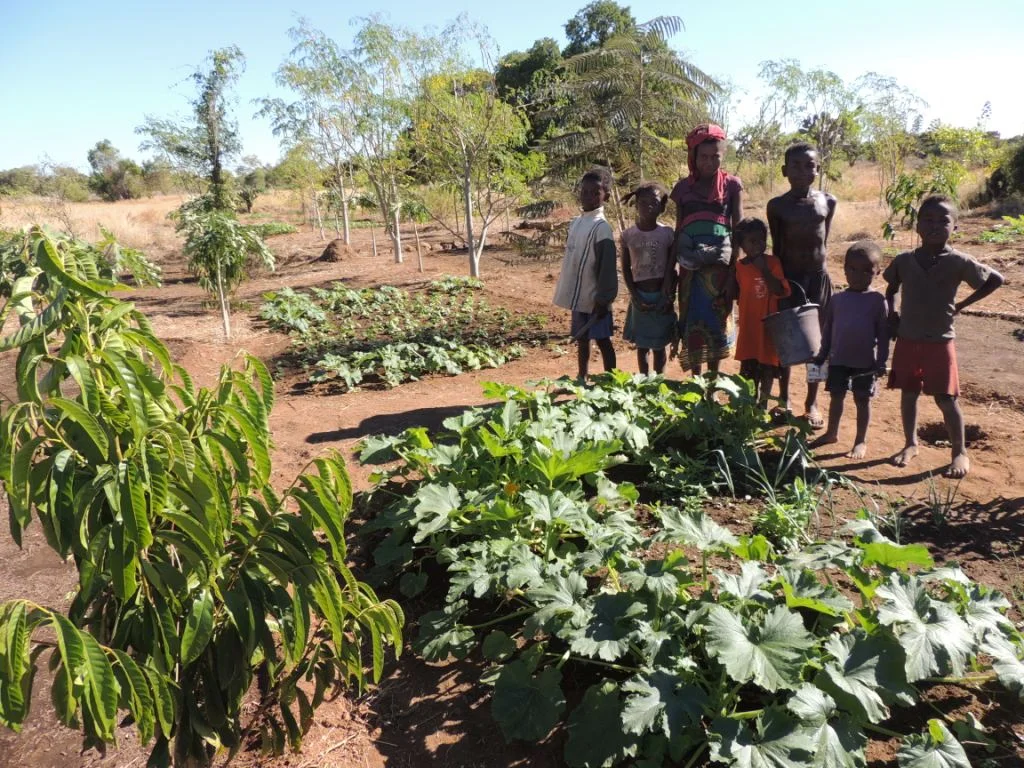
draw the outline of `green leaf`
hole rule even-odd
[[[655,670],[650,673],[634,677],[624,683],[621,689],[628,694],[621,718],[622,726],[627,732],[638,735],[661,732],[673,743],[679,743],[692,729],[700,727],[703,710],[707,703],[707,695],[703,689],[666,670]]]
[[[814,638],[807,632],[799,615],[778,605],[761,620],[741,617],[720,606],[713,606],[708,614],[708,651],[725,666],[731,678],[737,682],[753,681],[768,691],[775,691],[781,688],[796,688],[800,683],[800,672],[806,660],[806,652],[814,646]]]
[[[57,638],[57,650],[61,663],[60,667],[56,674],[51,691],[51,698],[59,720],[67,726],[77,727],[76,717],[81,697],[84,693],[84,673],[87,667],[87,660],[85,648],[80,632],[66,618],[59,614],[49,614],[48,618]]]
[[[990,630],[986,634],[981,651],[993,657],[992,666],[1001,684],[1012,692],[1017,693],[1021,701],[1024,702],[1024,663],[1020,660],[1024,652],[1024,648],[1016,646],[1000,632]]]
[[[185,666],[192,664],[203,652],[211,639],[213,631],[213,599],[209,590],[203,589],[194,596],[191,606],[185,620],[185,624],[181,642],[181,663]]]
[[[493,661],[504,661],[509,658],[516,650],[516,642],[504,632],[496,630],[489,633],[482,643],[482,653],[485,659]]]
[[[834,699],[842,711],[847,712],[860,722],[878,723],[889,718],[888,703],[899,701],[908,704],[916,700],[916,693],[907,685],[905,669],[906,656],[902,647],[892,638],[880,633],[870,636],[858,629],[847,635],[833,635],[826,641],[824,650],[833,657],[815,677],[815,685]]]
[[[780,571],[779,578],[787,604],[790,609],[808,609],[832,617],[838,617],[852,610],[854,606],[852,602],[831,585],[824,585],[811,571],[799,571],[795,573],[790,569]]]
[[[809,735],[781,708],[770,707],[756,721],[755,728],[751,729],[746,722],[725,718],[718,718],[712,722],[710,738],[712,760],[740,768],[806,768],[813,753],[813,744]]]
[[[113,669],[120,688],[120,707],[129,711],[135,721],[141,743],[146,744],[155,734],[156,710],[147,679],[140,668],[130,656],[119,650],[114,649],[113,653],[118,662]]]
[[[907,736],[902,741],[897,757],[900,768],[971,768],[971,764],[963,748],[941,720],[933,719],[928,722],[929,728],[925,734]]]
[[[558,722],[565,707],[565,699],[560,686],[562,673],[555,667],[546,667],[537,675],[533,675],[525,662],[517,660],[504,666],[495,684],[492,702],[492,714],[508,742],[517,739],[534,742],[543,739]]]
[[[893,573],[887,583],[877,589],[876,595],[884,601],[878,608],[878,619],[881,624],[891,627],[907,654],[906,668],[908,681],[912,682],[934,675],[963,676],[966,662],[974,647],[973,637],[969,627],[950,606],[932,599],[927,593],[921,581],[915,577]]]
[[[449,483],[442,485],[432,483],[421,487],[414,497],[417,501],[413,511],[417,530],[413,537],[414,543],[420,543],[436,532],[448,525],[451,513],[458,511],[461,501],[461,497],[455,486]]]
[[[867,744],[867,737],[849,718],[839,713],[832,698],[813,685],[804,683],[788,701],[787,708],[803,722],[813,745],[813,757],[810,764],[814,768],[864,768],[866,764],[864,750]]]
[[[662,507],[660,513],[663,529],[655,538],[659,540],[675,541],[695,547],[701,551],[729,549],[738,545],[738,539],[729,531],[701,512],[686,512],[673,507]]]
[[[28,711],[29,696],[34,669],[29,653],[30,634],[27,620],[25,603],[21,601],[13,601],[0,606],[0,724],[19,732]]]
[[[532,636],[538,630],[553,632],[565,626],[581,626],[590,616],[590,609],[582,603],[587,591],[586,579],[576,571],[565,574],[558,573],[548,575],[544,586],[528,590],[526,596],[538,609],[528,621],[526,627],[527,635]]]
[[[447,659],[451,655],[458,659],[465,658],[476,644],[476,636],[473,630],[460,624],[459,620],[468,610],[467,602],[462,600],[449,604],[441,611],[432,611],[422,616],[419,621],[419,633],[414,649],[428,661],[439,661]]]
[[[401,577],[399,583],[399,589],[402,594],[407,597],[414,597],[422,592],[426,587],[428,580],[428,575],[424,572],[406,572]]]
[[[574,652],[586,657],[599,658],[605,661],[616,661],[629,651],[629,639],[634,628],[634,619],[646,613],[646,605],[637,599],[629,592],[611,594],[603,593],[596,596],[592,602],[592,610],[587,622],[581,627],[559,633],[562,636],[570,639],[570,647]]]
[[[746,561],[741,564],[741,574],[733,574],[718,570],[713,572],[718,582],[720,592],[740,599],[766,602],[771,600],[772,596],[761,587],[769,581],[769,575],[756,562]]]
[[[885,540],[869,543],[857,542],[857,546],[865,553],[861,565],[865,567],[876,565],[888,568],[904,571],[911,565],[923,568],[932,568],[934,564],[926,546],[919,544],[898,545]]]
[[[566,764],[574,768],[602,768],[615,765],[628,756],[635,753],[636,739],[623,732],[621,718],[622,706],[615,682],[607,681],[589,687],[579,705],[574,708],[569,718],[567,726],[568,735],[564,752]]]

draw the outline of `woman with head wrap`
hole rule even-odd
[[[735,334],[731,320],[731,270],[735,258],[730,236],[732,228],[742,217],[742,181],[720,169],[726,145],[726,135],[721,127],[712,124],[698,126],[687,137],[689,175],[679,180],[669,196],[676,205],[676,259],[680,266],[679,294],[680,362],[698,376],[704,362],[712,372],[718,370],[720,360],[730,355]]]

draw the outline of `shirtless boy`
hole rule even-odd
[[[790,146],[785,153],[783,173],[790,185],[790,191],[770,200],[767,207],[767,217],[775,255],[779,257],[787,281],[800,285],[809,302],[817,304],[822,317],[834,291],[826,267],[826,246],[837,203],[835,196],[811,188],[819,172],[817,151],[809,144],[801,143]],[[817,403],[819,384],[826,379],[817,366],[809,366],[805,406],[807,419],[813,428],[819,429],[825,424]],[[782,368],[780,382],[780,393],[784,408],[789,409],[790,368]],[[793,291],[798,298],[799,291]]]

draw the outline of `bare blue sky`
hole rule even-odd
[[[528,47],[537,38],[549,36],[564,44],[563,25],[587,0],[518,0],[469,4],[466,0],[400,0],[376,5],[303,0],[286,3],[257,0],[133,0],[0,0],[0,169],[49,160],[86,169],[86,151],[105,137],[127,155],[141,158],[134,129],[149,114],[164,116],[187,111],[192,88],[186,78],[211,49],[236,43],[247,56],[247,68],[239,83],[237,113],[246,152],[269,162],[278,159],[278,146],[265,121],[253,119],[251,99],[275,93],[272,76],[290,48],[287,30],[301,14],[347,47],[353,30],[351,18],[380,11],[394,22],[416,29],[441,26],[463,12],[487,26],[503,53]],[[893,77],[930,103],[925,116],[958,125],[972,126],[987,100],[993,105],[988,127],[1008,136],[1024,133],[1024,102],[1021,79],[1024,68],[1024,4],[1018,0],[996,0],[975,6],[951,0],[865,0],[843,3],[744,0],[708,5],[643,1],[628,3],[639,22],[665,13],[681,15],[687,28],[670,42],[700,68],[739,87],[730,128],[740,127],[759,96],[757,74],[759,61],[794,57],[806,68],[826,67],[849,81],[870,70]]]

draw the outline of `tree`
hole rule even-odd
[[[510,106],[498,98],[493,77],[485,70],[468,70],[435,76],[424,81],[414,112],[412,140],[424,157],[423,163],[432,178],[443,184],[447,182],[460,187],[464,212],[465,240],[469,254],[470,276],[480,277],[480,261],[490,225],[508,209],[518,204],[529,176],[538,175],[537,154],[523,156],[515,151],[526,138],[526,121]],[[481,230],[475,233],[475,219],[481,218]]]
[[[594,0],[576,13],[564,26],[564,31],[569,42],[562,54],[566,58],[590,51],[601,46],[610,38],[616,35],[630,33],[638,26],[628,6],[622,6],[612,0]]]
[[[892,78],[869,72],[858,79],[855,87],[861,95],[865,105],[861,115],[866,139],[869,143],[879,168],[880,197],[884,197],[884,192],[905,169],[905,159],[913,150],[917,142],[916,135],[920,130],[922,115],[920,110],[927,107],[927,103]]]
[[[217,297],[222,316],[223,329],[227,339],[231,339],[230,310],[230,296],[245,278],[250,259],[255,259],[268,269],[274,269],[274,257],[255,230],[239,223],[232,211],[205,207],[205,198],[197,198],[183,206],[176,212],[178,231],[185,234],[186,239],[183,251],[188,260],[187,267],[189,272],[197,276],[202,287]]]
[[[839,177],[835,164],[842,159],[855,160],[860,147],[860,115],[863,108],[855,90],[849,86],[834,72],[822,69],[804,71],[797,60],[785,59],[762,62],[760,76],[769,86],[771,100],[781,107],[777,110],[783,130],[791,130],[791,121],[796,117],[798,132],[817,146],[821,171],[819,175],[819,189]]]
[[[290,89],[299,98],[290,104],[281,99],[262,99],[259,114],[271,117],[275,134],[287,137],[291,142],[304,141],[311,148],[319,162],[331,169],[330,184],[341,205],[344,243],[350,244],[349,199],[351,191],[345,183],[352,157],[358,144],[356,137],[357,123],[350,92],[357,75],[352,59],[322,32],[312,28],[307,20],[301,19],[297,26],[288,31],[294,44],[287,61],[278,68],[275,78],[278,85]]]
[[[147,137],[139,147],[144,150],[155,150],[184,171],[198,174],[207,179],[213,207],[218,210],[232,210],[225,170],[226,163],[241,150],[236,120],[231,117],[229,110],[231,91],[244,67],[244,54],[235,46],[211,51],[205,67],[197,69],[191,77],[199,92],[192,102],[193,117],[191,122],[181,123],[170,119],[147,116],[145,124],[137,128],[136,132]]]
[[[121,157],[120,153],[109,140],[104,139],[98,142],[86,155],[92,171],[89,181],[89,187],[104,200],[114,201],[141,197],[146,191],[142,168],[129,159]]]
[[[0,351],[17,349],[17,399],[4,398],[0,415],[0,482],[9,510],[9,531],[17,544],[28,525],[38,521],[58,558],[74,565],[78,577],[67,612],[20,598],[0,603],[0,725],[19,730],[27,717],[37,665],[45,654],[54,676],[49,695],[59,722],[83,732],[85,748],[114,742],[118,725],[132,723],[150,754],[148,766],[208,766],[216,749],[237,750],[250,738],[277,752],[298,748],[316,707],[341,685],[362,689],[368,676],[380,680],[386,647],[401,650],[402,610],[391,600],[380,601],[348,568],[344,527],[352,502],[351,484],[340,455],[318,458],[284,490],[274,478],[269,422],[275,391],[270,374],[258,359],[246,356],[238,366],[225,366],[213,388],[196,388],[138,309],[109,295],[116,284],[103,277],[95,248],[74,241],[54,239],[35,228],[27,240],[32,264],[0,311],[0,321],[16,313],[21,328],[0,341]]]
[[[548,134],[554,126],[554,120],[541,114],[545,106],[544,99],[554,86],[564,78],[563,59],[556,41],[548,37],[537,40],[526,52],[516,51],[503,56],[498,62],[494,79],[499,97],[507,103],[523,110],[530,124],[527,144],[534,144]]]
[[[668,47],[666,40],[683,26],[679,17],[658,17],[607,38],[600,47],[568,59],[564,64],[571,75],[560,87],[563,94],[562,123],[572,128],[551,138],[545,145],[564,169],[575,169],[597,161],[617,169],[633,182],[652,172],[675,174],[682,150],[680,142],[689,126],[706,118],[719,87],[712,78]]]

